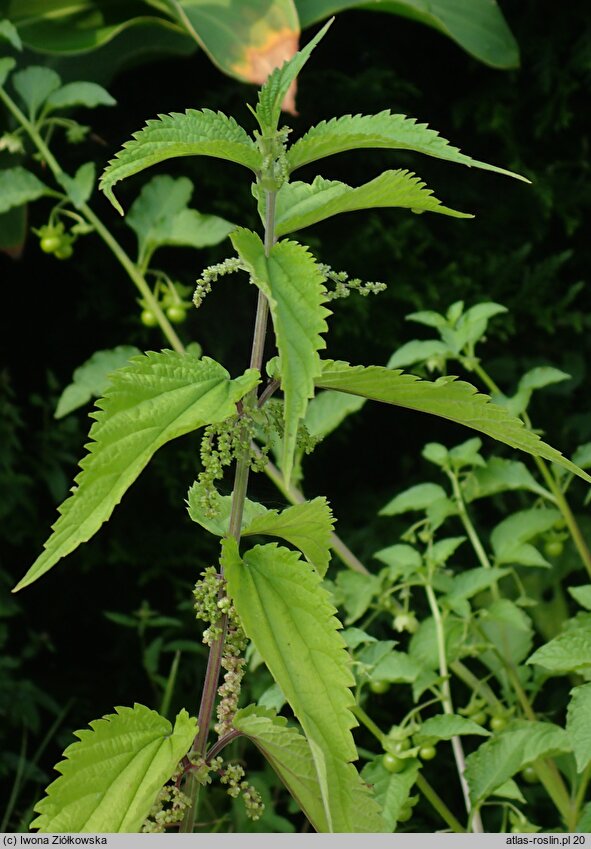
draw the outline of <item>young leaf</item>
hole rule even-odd
[[[290,87],[305,64],[314,48],[325,34],[332,22],[332,18],[314,37],[307,45],[279,68],[274,69],[260,90],[255,114],[264,135],[270,135],[276,131],[281,111],[281,106]]]
[[[527,182],[525,178],[504,169],[475,160],[461,152],[435,131],[411,118],[386,110],[373,116],[349,115],[320,122],[290,147],[287,153],[288,168],[292,171],[310,162],[348,150],[367,148],[396,149],[411,150],[441,159],[506,175]]]
[[[87,202],[91,195],[95,184],[96,176],[96,165],[92,162],[87,162],[78,168],[73,178],[64,173],[59,180],[66,190],[75,207],[79,209]]]
[[[580,586],[567,588],[570,595],[585,609],[591,611],[591,584]]]
[[[394,207],[410,209],[415,212],[435,212],[458,218],[470,218],[474,216],[445,207],[415,174],[407,170],[385,171],[376,178],[361,186],[355,188],[341,182],[326,180],[319,176],[310,184],[302,182],[285,183],[277,193],[276,234],[280,236],[309,226],[338,214],[362,209]]]
[[[13,86],[28,110],[29,117],[34,118],[38,110],[45,102],[51,93],[57,90],[61,84],[61,80],[58,74],[52,69],[41,66],[30,66],[12,75]]]
[[[76,732],[79,741],[72,744],[64,752],[65,759],[56,768],[61,774],[47,789],[47,795],[34,807],[39,816],[30,825],[42,833],[129,833],[138,832],[152,805],[159,790],[170,778],[181,759],[190,747],[197,729],[196,721],[183,710],[178,714],[173,728],[168,720],[139,703],[132,708],[116,707],[116,713],[90,723],[91,728]]]
[[[192,520],[214,535],[222,537],[228,535],[232,501],[232,495],[223,496],[216,492],[207,496],[208,501],[203,500],[205,494],[203,486],[195,482],[188,491],[187,502],[189,515]],[[267,508],[255,501],[245,498],[242,520],[242,534],[245,527],[257,516],[266,514]],[[203,506],[209,502],[213,510],[213,514]]]
[[[78,408],[85,405],[94,397],[98,397],[103,394],[107,386],[110,373],[127,364],[132,357],[140,355],[140,350],[133,346],[122,345],[113,349],[97,351],[78,368],[74,372],[71,383],[64,389],[58,401],[54,415],[56,419],[61,418]]]
[[[323,278],[318,266],[306,249],[295,242],[285,241],[275,244],[267,258],[260,238],[253,232],[241,228],[231,233],[231,240],[252,279],[268,299],[282,367],[282,388],[285,396],[283,454],[281,466],[285,479],[289,481],[292,469],[299,421],[305,416],[308,400],[314,393],[314,380],[320,375],[321,365],[318,351],[326,345],[321,336],[327,329],[325,318],[331,313],[323,305],[326,299],[322,284]]]
[[[379,515],[390,516],[399,515],[411,511],[422,511],[438,500],[446,497],[446,492],[440,485],[431,483],[422,483],[411,487],[396,496],[390,501],[379,511]]]
[[[166,175],[158,175],[150,180],[142,189],[138,197],[132,205],[126,218],[126,222],[134,231],[138,239],[138,261],[146,263],[157,248],[164,245],[190,246],[198,249],[218,243],[228,236],[236,226],[216,216],[203,214],[194,209],[189,209],[188,204],[193,193],[193,182],[185,177],[176,178]]]
[[[432,360],[436,360],[444,362],[445,358],[453,354],[452,350],[445,344],[439,340],[412,340],[401,347],[394,352],[387,363],[387,367],[391,369],[397,369],[420,363]],[[427,368],[429,368],[429,363],[427,362]]]
[[[55,194],[50,188],[46,186],[32,173],[21,167],[0,169],[0,213],[3,213],[14,207],[18,207],[45,195]]]
[[[365,399],[336,392],[327,391],[318,393],[309,401],[304,421],[307,429],[311,436],[317,437],[322,439],[338,427],[345,418],[351,414],[358,411],[365,403]]]
[[[133,134],[133,139],[127,142],[103,172],[100,182],[100,187],[119,212],[123,214],[122,207],[113,195],[113,188],[116,183],[155,164],[175,157],[197,155],[211,156],[240,164],[256,172],[262,165],[261,155],[256,145],[246,132],[234,119],[218,111],[189,109],[184,113],[174,113],[149,120],[143,129]]]
[[[394,831],[400,815],[404,806],[407,802],[418,775],[420,763],[416,760],[409,761],[409,765],[402,772],[395,774],[388,772],[382,764],[381,758],[377,758],[364,767],[361,774],[364,781],[373,787],[375,797],[382,809],[382,815],[388,832]]]
[[[490,402],[489,396],[481,394],[471,385],[452,377],[443,377],[433,382],[423,381],[415,376],[376,366],[352,366],[347,363],[335,361],[327,361],[322,364],[322,374],[315,380],[319,388],[333,389],[416,410],[431,413],[461,424],[488,435],[497,440],[536,456],[542,457],[558,464],[590,483],[591,477],[568,460],[559,452],[542,441],[537,434],[525,428],[522,421],[510,415],[501,407]]]
[[[591,761],[591,684],[588,683],[571,689],[571,699],[568,706],[566,728],[577,764],[577,769],[580,774]]]
[[[484,467],[474,469],[462,484],[464,499],[468,502],[502,492],[524,489],[542,497],[547,498],[549,494],[535,479],[525,465],[521,462],[498,457],[491,457]],[[583,468],[582,464],[577,462],[575,453],[573,460],[579,467]]]
[[[72,108],[81,106],[87,108],[94,108],[100,106],[116,106],[116,101],[106,89],[96,83],[82,81],[68,83],[50,94],[45,102],[45,112]]]
[[[2,19],[0,22],[0,39],[5,39],[17,50],[22,50],[22,42],[15,26],[9,19]],[[0,78],[2,73],[0,69]],[[0,62],[4,61],[8,60],[0,60]]]
[[[452,586],[450,590],[443,600],[446,604],[453,605],[459,601],[468,599],[497,583],[501,578],[510,573],[510,569],[504,569],[492,567],[477,567],[460,573],[454,576]]]
[[[491,534],[491,542],[495,555],[495,561],[497,565],[512,563],[530,566],[551,566],[529,541],[540,534],[549,530],[561,516],[557,509],[543,508],[520,511],[512,514],[495,527]]]
[[[551,723],[520,720],[515,720],[501,733],[484,742],[478,749],[467,757],[465,774],[473,804],[478,804],[523,767],[542,757],[550,757],[571,751],[571,747],[567,733],[561,728]]]
[[[301,725],[310,746],[329,830],[334,832],[336,823],[348,824],[351,831],[357,812],[351,810],[348,791],[354,779],[343,781],[343,775],[355,769],[348,762],[356,759],[357,753],[350,729],[356,724],[350,709],[354,701],[349,687],[354,684],[344,640],[338,633],[340,624],[334,615],[335,611],[317,573],[294,552],[273,544],[255,547],[240,558],[235,540],[227,539],[223,541],[222,560],[230,594],[234,601],[246,632],[279,685]]]
[[[456,736],[467,735],[471,735],[490,736],[490,732],[470,719],[455,715],[442,715],[430,717],[423,723],[418,734],[412,736],[418,746],[421,740],[431,739],[442,740],[449,740]]]
[[[77,477],[73,493],[60,507],[60,516],[54,526],[44,550],[14,590],[21,589],[33,582],[79,545],[89,540],[109,517],[115,507],[157,450],[169,441],[210,423],[221,421],[235,412],[235,404],[258,382],[258,372],[249,369],[242,377],[232,381],[225,369],[209,358],[198,359],[192,355],[165,351],[135,358],[130,365],[113,373],[105,396],[97,402],[99,412],[91,414],[96,420],[90,431],[89,453],[80,463],[82,470]]]

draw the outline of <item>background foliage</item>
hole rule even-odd
[[[444,311],[452,301],[495,301],[509,308],[507,315],[491,323],[487,349],[489,371],[507,392],[527,367],[551,363],[573,377],[535,396],[531,417],[543,425],[549,442],[567,452],[591,437],[588,393],[591,318],[587,279],[591,256],[584,225],[591,201],[586,95],[591,81],[591,27],[582,0],[575,0],[567,15],[550,0],[506,0],[503,9],[522,51],[521,69],[501,72],[481,65],[435,32],[411,22],[351,10],[341,15],[300,82],[295,132],[330,115],[393,109],[426,120],[469,154],[531,177],[530,189],[483,173],[458,172],[425,158],[420,173],[443,201],[478,213],[476,221],[454,222],[387,211],[320,224],[306,240],[335,268],[390,285],[380,297],[336,302],[330,353],[360,363],[386,363],[393,350],[417,334],[403,317],[417,308]],[[56,421],[53,415],[59,395],[75,369],[96,350],[128,343],[144,350],[161,348],[159,333],[141,326],[134,291],[95,238],[80,239],[73,260],[63,263],[42,254],[31,236],[20,259],[0,256],[2,280],[0,402],[0,741],[1,800],[8,800],[20,763],[24,785],[11,824],[28,821],[30,808],[75,727],[135,699],[157,709],[176,649],[183,648],[170,716],[183,705],[196,705],[204,655],[188,600],[196,574],[215,553],[179,508],[194,474],[198,444],[192,436],[162,450],[103,533],[15,600],[8,590],[38,552],[70,483],[88,429],[84,409]],[[327,495],[338,518],[338,532],[362,559],[392,541],[392,521],[375,516],[394,492],[419,481],[428,465],[419,457],[423,444],[434,437],[432,419],[367,405],[306,461],[306,493]],[[158,60],[121,71],[108,86],[119,106],[86,116],[94,131],[84,150],[65,146],[62,152],[71,172],[90,155],[100,167],[147,117],[192,106],[221,109],[247,122],[248,86],[223,76],[200,54]],[[247,358],[249,339],[241,325],[254,314],[254,292],[223,280],[199,313],[190,313],[187,334],[237,375]],[[257,227],[248,186],[206,161],[182,159],[168,164],[167,172],[194,180],[196,208]],[[341,155],[324,170],[325,176],[358,186],[392,163],[391,153],[368,156]],[[229,251],[225,244],[204,250],[197,266],[194,251],[162,251],[162,264],[184,283],[192,284],[201,267],[223,258]],[[283,803],[260,830],[300,828]],[[102,199],[96,206],[126,244],[133,238]],[[437,422],[437,440],[452,445],[463,439],[460,429]],[[263,478],[258,495],[271,506],[278,506],[277,492]],[[127,208],[142,184],[131,180],[118,194]],[[31,225],[45,222],[43,201],[31,207]],[[250,679],[256,695],[271,683],[261,674]],[[375,710],[388,716],[388,699],[382,698]],[[235,813],[234,828],[245,827]]]

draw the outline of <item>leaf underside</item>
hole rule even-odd
[[[189,749],[196,733],[197,723],[183,709],[177,717],[174,728],[168,720],[143,705],[137,704],[133,707],[116,707],[116,713],[90,723],[90,729],[75,732],[79,739],[63,752],[66,759],[55,767],[61,774],[47,789],[47,795],[34,807],[39,816],[30,825],[42,833],[129,833],[138,832],[151,807],[160,788],[169,780],[181,759]]]
[[[97,402],[98,412],[91,414],[96,420],[90,431],[91,442],[87,446],[89,453],[80,463],[82,470],[76,478],[73,493],[60,507],[60,515],[42,553],[14,590],[19,590],[36,580],[80,544],[90,539],[111,514],[115,507],[157,450],[169,441],[205,425],[225,419],[235,413],[235,404],[258,382],[258,372],[249,369],[243,376],[232,381],[225,369],[213,360],[166,351],[159,353],[150,353],[134,359],[129,365],[111,374],[111,382],[103,398]]]
[[[451,209],[443,205],[416,175],[406,170],[385,171],[373,180],[355,189],[342,182],[326,180],[317,176],[312,184],[297,182],[284,184],[277,194],[276,234],[280,236],[309,226],[338,214],[357,210],[381,207],[407,208],[417,212],[431,211],[458,218],[470,218],[474,216]]]
[[[443,377],[433,382],[422,380],[416,376],[377,366],[362,367],[336,361],[325,361],[322,367],[322,374],[315,380],[318,387],[346,392],[406,408],[433,414],[476,430],[512,447],[559,464],[570,472],[591,483],[591,477],[563,456],[560,452],[543,442],[537,434],[525,428],[521,420],[511,415],[503,408],[491,402],[490,397],[480,393],[470,384],[452,377]]]

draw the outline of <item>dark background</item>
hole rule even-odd
[[[549,363],[570,373],[573,379],[537,395],[531,413],[550,443],[569,454],[591,437],[588,366],[590,349],[591,303],[588,292],[590,179],[588,94],[591,83],[591,22],[585,0],[560,5],[549,1],[504,0],[503,9],[522,51],[522,68],[505,73],[482,66],[436,32],[397,17],[353,11],[340,15],[302,74],[298,94],[299,118],[289,120],[295,139],[311,124],[335,115],[391,109],[426,121],[471,156],[525,174],[533,185],[401,152],[346,153],[320,163],[321,175],[356,185],[393,166],[414,169],[447,205],[477,214],[467,221],[388,210],[342,216],[301,235],[320,259],[363,279],[389,283],[382,295],[336,302],[327,342],[330,357],[381,364],[404,342],[429,335],[403,318],[415,309],[445,310],[453,301],[496,301],[509,308],[508,315],[492,320],[485,354],[488,368],[508,393],[526,368]],[[147,634],[200,642],[190,608],[190,590],[200,570],[216,557],[216,546],[188,518],[182,503],[198,469],[198,437],[187,437],[161,451],[98,535],[15,599],[7,592],[37,556],[74,475],[89,425],[85,409],[56,422],[52,411],[73,370],[97,350],[128,343],[146,350],[163,346],[158,332],[141,327],[135,290],[95,236],[79,240],[73,260],[63,263],[42,254],[32,234],[19,261],[1,257],[2,303],[0,310],[0,646],[1,799],[8,799],[23,738],[31,758],[58,712],[69,702],[68,711],[31,774],[14,816],[24,815],[74,731],[118,705],[140,701],[158,709],[160,698],[143,666],[138,633],[107,620],[103,611],[136,612],[144,600],[163,615],[178,617],[181,625]],[[327,495],[338,519],[338,531],[363,560],[392,539],[388,525],[375,513],[395,492],[431,474],[419,454],[425,442],[436,439],[451,445],[468,437],[465,431],[423,416],[366,405],[306,461],[306,493]],[[255,103],[254,89],[222,76],[200,52],[190,57],[163,60],[119,73],[109,86],[119,106],[78,115],[100,138],[78,148],[56,145],[70,171],[92,156],[100,168],[148,117],[193,106],[220,109],[253,128],[245,102]],[[227,278],[181,329],[184,341],[196,340],[236,376],[247,364],[256,293],[239,278]],[[210,159],[179,159],[162,165],[158,172],[189,176],[195,181],[194,207],[255,228],[257,224],[250,188],[241,169]],[[190,285],[203,267],[232,253],[229,242],[208,251],[163,250],[158,263]],[[199,653],[184,652],[173,706],[197,710],[203,658]],[[132,252],[133,236],[105,199],[96,196],[93,207]],[[147,177],[141,174],[117,192],[127,209]],[[261,499],[280,504],[278,494],[263,477],[253,488]],[[31,225],[43,225],[51,208],[40,201],[30,209]],[[158,672],[166,676],[172,654],[161,657]]]

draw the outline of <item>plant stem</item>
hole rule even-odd
[[[107,228],[87,204],[83,203],[77,207],[91,224],[122,266],[140,293],[146,304],[156,317],[168,341],[174,350],[184,352],[184,346],[154,297],[148,284],[142,274]],[[2,88],[0,88],[0,98],[9,110],[26,131],[37,149],[50,169],[57,183],[63,188],[63,179],[66,174],[35,127]]]
[[[210,648],[198,719],[198,731],[191,754],[203,758],[206,752],[208,735],[216,697],[227,627],[227,615],[222,618],[222,633],[214,642]],[[247,492],[249,473],[249,453],[247,448],[236,464],[229,528],[229,534],[238,542],[240,541],[243,510]],[[259,291],[251,352],[250,367],[261,371],[267,323],[269,310],[266,297]],[[190,774],[184,791],[192,800],[179,829],[181,833],[193,833],[200,786],[195,777]],[[266,192],[265,255],[268,256],[274,243],[274,217],[276,192]],[[256,401],[257,391],[256,386],[249,394],[247,401]],[[220,564],[220,574],[223,575],[223,568]]]
[[[582,534],[579,526],[567,500],[554,475],[544,460],[540,457],[533,458],[542,476],[546,482],[566,523],[582,562],[591,577],[591,553]],[[502,394],[500,389],[491,377],[479,363],[475,363],[472,369],[493,394]],[[521,416],[526,427],[532,431],[532,424],[526,412]]]
[[[442,818],[450,827],[456,833],[464,833],[465,830],[461,824],[453,815],[443,801],[420,772],[417,775],[416,783],[418,788],[427,800]],[[361,707],[355,705],[351,709],[356,718],[373,734],[383,747],[387,737],[376,724]]]
[[[449,680],[449,675],[445,647],[445,633],[441,615],[433,589],[430,583],[426,583],[425,589],[429,605],[435,624],[437,639],[440,675],[442,679],[441,691],[442,695],[442,704],[444,713],[453,715],[454,711]],[[465,758],[460,736],[455,736],[451,740],[454,757],[467,812],[471,821],[471,831],[475,833],[483,833],[484,830],[479,811],[472,808],[469,793],[469,789],[465,777]]]

